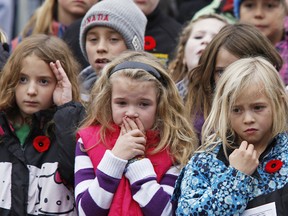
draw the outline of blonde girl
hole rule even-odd
[[[176,87],[174,83],[160,62],[151,54],[144,52],[125,52],[115,59],[104,68],[101,76],[91,92],[91,100],[87,113],[87,117],[78,135],[78,140],[76,152],[75,183],[75,191],[77,207],[80,215],[113,214],[119,211],[119,215],[142,215],[146,214],[161,215],[172,215],[172,205],[170,201],[170,197],[173,191],[175,181],[179,172],[177,166],[185,166],[198,142],[184,113],[184,108]],[[101,201],[96,197],[102,197]]]
[[[63,215],[76,215],[72,188],[74,183],[74,173],[75,131],[85,111],[79,101],[79,91],[76,77],[79,67],[66,44],[60,39],[53,36],[41,35],[34,35],[25,39],[12,53],[2,71],[0,81],[0,175],[1,180],[0,195],[3,199],[0,209],[1,213],[20,215],[50,215],[54,214]]]
[[[288,120],[288,99],[283,82],[274,66],[262,57],[252,57],[238,60],[230,65],[223,74],[217,85],[211,111],[203,127],[203,145],[191,159],[182,172],[182,176],[177,182],[175,197],[178,201],[177,215],[187,214],[220,215],[238,215],[243,213],[245,209],[260,206],[275,201],[277,215],[287,215],[287,210],[283,204],[288,201],[285,196],[287,189],[288,175],[286,171],[288,167],[288,152],[287,148],[288,138],[287,132]]]

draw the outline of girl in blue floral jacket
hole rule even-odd
[[[288,137],[286,133],[288,118],[288,101],[283,82],[274,67],[261,57],[240,59],[228,67],[219,81],[211,111],[203,127],[202,145],[182,171],[176,183],[173,199],[178,201],[176,215],[240,215],[247,209],[270,203],[275,206],[274,210],[277,211],[277,215],[288,215],[288,198],[287,194],[288,172]]]

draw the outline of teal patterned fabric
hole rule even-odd
[[[192,157],[187,165],[182,170],[177,180],[172,200],[177,203],[176,215],[236,215],[240,215],[246,208],[248,202],[261,195],[270,193],[285,186],[288,182],[288,138],[286,132],[276,136],[266,151],[260,156],[259,165],[257,169],[251,177],[230,166],[223,152],[222,145],[218,145],[212,152],[205,152],[197,153]],[[269,161],[275,159],[281,160],[284,164],[278,172],[269,173],[265,170],[265,166]]]

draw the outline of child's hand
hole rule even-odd
[[[120,158],[127,160],[129,160],[137,156],[144,156],[145,152],[146,139],[144,131],[144,127],[142,123],[139,118],[135,118],[135,121],[130,118],[126,117],[123,118],[123,123],[121,126],[121,131],[119,136],[114,147],[113,146],[112,152],[114,155]]]
[[[259,163],[257,151],[254,149],[254,145],[252,144],[250,144],[248,145],[247,141],[242,141],[241,145],[240,145],[239,149],[235,149],[230,155],[229,158],[229,162],[231,166],[240,171],[248,175],[252,175],[258,167]]]
[[[130,118],[125,116],[122,121],[123,121],[123,127],[121,127],[121,133],[125,134],[126,133],[132,130],[137,129],[141,130],[143,133],[144,135],[145,133],[145,131],[144,126],[140,119],[137,116],[134,120]]]
[[[51,62],[50,65],[50,67],[54,73],[56,77],[57,83],[55,89],[53,93],[53,97],[54,103],[58,106],[62,105],[72,100],[72,89],[71,84],[64,70],[61,65],[61,64],[59,60],[57,60],[56,63]]]
[[[141,130],[137,129],[135,129],[123,134],[121,132],[112,150],[112,153],[117,157],[125,160],[129,160],[137,156],[144,156],[145,152],[145,149],[146,139],[144,135]]]

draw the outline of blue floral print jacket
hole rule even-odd
[[[271,202],[275,202],[278,215],[288,215],[288,194],[282,192],[288,189],[288,136],[285,132],[276,136],[266,150],[262,154],[259,159],[259,166],[252,176],[247,175],[230,166],[228,161],[225,157],[222,145],[218,145],[212,152],[201,152],[197,153],[191,158],[189,162],[182,170],[176,183],[174,194],[172,198],[177,204],[176,215],[240,215],[245,209],[265,204]],[[271,161],[276,159],[281,164],[276,170],[274,164],[271,168]]]

